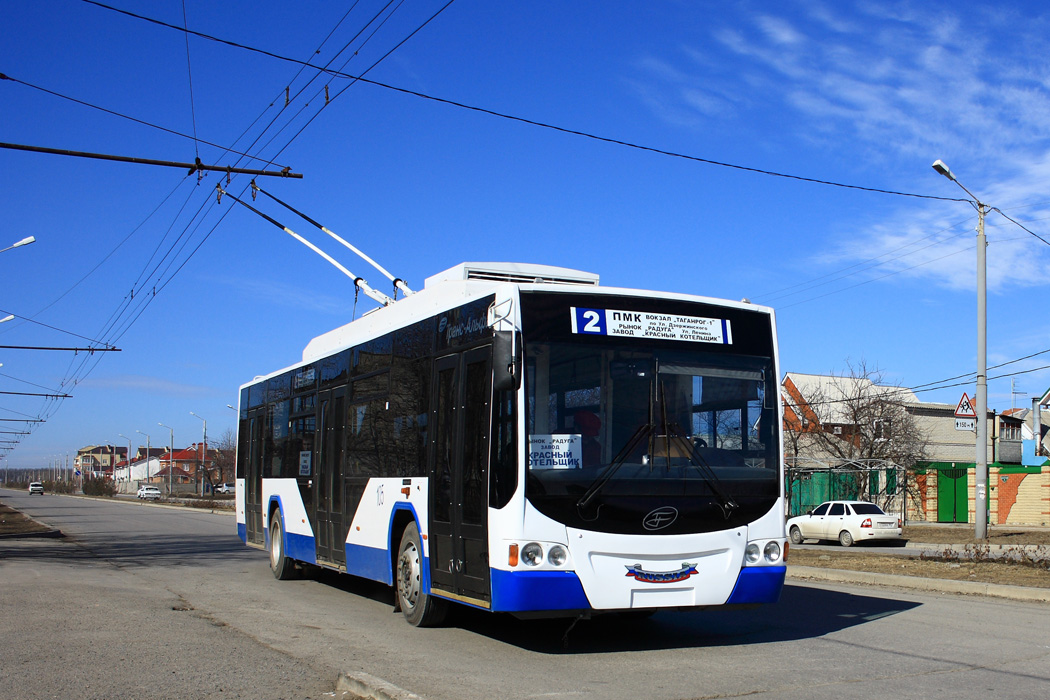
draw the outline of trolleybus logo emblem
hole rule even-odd
[[[698,573],[695,563],[683,562],[681,568],[677,570],[668,572],[653,572],[642,569],[641,565],[637,564],[626,567],[628,571],[626,577],[632,577],[639,581],[650,583],[671,583],[683,581]]]
[[[651,531],[660,530],[672,524],[678,518],[678,512],[675,507],[665,506],[652,511],[644,517],[642,524],[644,528]]]

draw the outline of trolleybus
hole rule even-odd
[[[236,490],[237,533],[247,545],[268,550],[275,577],[288,579],[307,563],[394,586],[394,603],[413,626],[437,625],[451,602],[522,617],[588,616],[594,613],[770,603],[777,601],[786,578],[781,425],[774,314],[770,308],[689,295],[603,287],[594,274],[537,264],[463,264],[426,280],[424,289],[310,341],[299,363],[247,383],[240,390]]]

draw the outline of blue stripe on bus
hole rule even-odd
[[[237,533],[239,538],[242,542],[247,543],[247,535],[246,524],[238,522],[237,525]]]
[[[492,611],[511,611],[571,610],[587,609],[591,607],[576,572],[554,571],[510,571],[491,569]]]
[[[284,516],[283,504],[279,495],[272,495],[270,499],[270,505],[277,503],[277,511],[281,519],[281,526],[284,538],[284,548],[285,556],[296,561],[312,564],[317,564],[315,539],[313,535],[306,535],[289,533]],[[265,541],[267,549],[271,548],[268,525],[265,531]]]
[[[741,570],[735,587],[726,604],[776,603],[780,597],[786,574],[786,566],[778,567],[746,567]]]
[[[361,545],[346,543],[345,549],[346,573],[353,575],[377,581],[389,585],[393,583],[391,572],[390,553],[385,549],[368,547]]]

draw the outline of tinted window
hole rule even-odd
[[[851,504],[852,510],[859,515],[885,515],[884,511],[875,504],[867,503],[856,503]]]
[[[829,505],[826,503],[819,506],[813,511],[813,515],[822,516],[827,512]]]
[[[836,503],[831,506],[829,514],[830,516],[845,515],[845,509],[844,504],[840,503]]]

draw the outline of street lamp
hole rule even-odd
[[[36,240],[34,236],[29,236],[5,248],[0,249],[0,253],[5,252],[12,249],[33,243]]]
[[[191,411],[189,414],[203,421],[203,447],[201,464],[206,469],[207,445],[207,421],[203,418]],[[203,498],[203,478],[202,476],[201,485],[201,495]]]
[[[169,477],[168,481],[169,491],[169,498],[172,494],[172,481],[173,461],[174,453],[173,428],[162,423],[158,423],[159,426],[169,429],[170,433],[169,467]]]
[[[128,478],[130,481],[131,469],[131,462],[132,440],[128,437],[122,434],[118,434],[118,436],[127,440],[128,440],[128,451],[126,460],[127,464],[128,472]],[[116,475],[114,472],[114,478]]]
[[[990,208],[982,202],[958,181],[945,163],[938,159],[931,165],[936,171],[958,185],[971,199],[970,203],[977,209],[978,216],[977,235],[977,345],[976,407],[977,417],[975,484],[975,538],[984,541],[987,537],[988,506],[987,421],[987,306],[985,217]]]
[[[151,455],[151,440],[150,435],[139,430],[135,432],[145,435],[147,438],[146,468],[146,480],[148,484],[150,477],[149,471]],[[129,480],[130,478],[130,471],[129,473]]]

